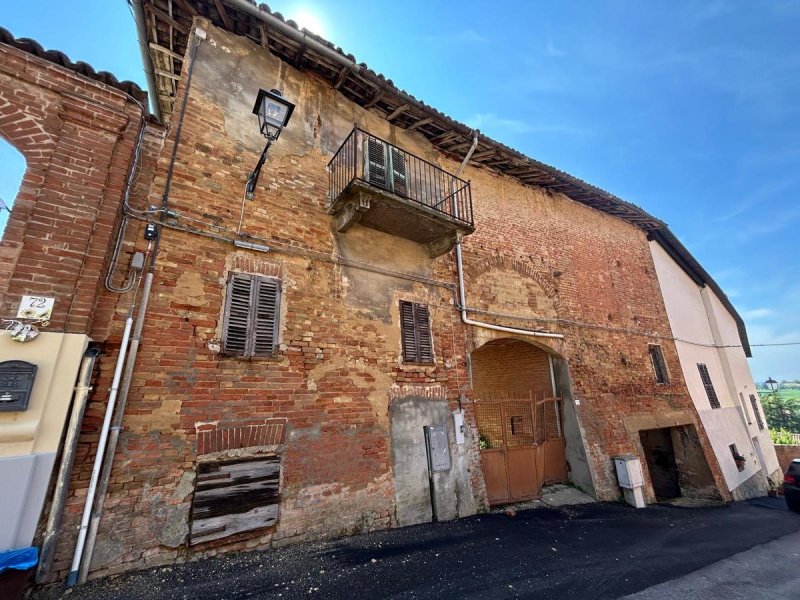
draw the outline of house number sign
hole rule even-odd
[[[31,319],[43,321],[50,321],[55,300],[53,297],[23,296],[18,309],[17,318],[22,319]]]
[[[37,369],[37,365],[22,361],[11,360],[0,363],[0,412],[21,412],[27,410],[28,405]]]

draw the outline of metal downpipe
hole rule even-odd
[[[76,583],[85,541],[88,529],[88,525],[101,467],[105,452],[111,420],[115,405],[129,340],[133,321],[132,315],[127,317],[126,322],[111,388],[102,426],[83,513],[82,517],[70,572],[66,584],[69,588]]]
[[[40,558],[35,577],[36,583],[42,583],[49,570],[52,562],[66,499],[81,426],[89,393],[92,389],[90,384],[97,358],[101,353],[99,348],[88,348],[85,353],[81,365],[77,383],[74,389],[74,396],[69,423],[63,447],[60,465],[42,544]]]
[[[128,0],[130,6],[132,11],[137,32],[137,38],[144,67],[148,90],[151,97],[150,99],[154,115],[159,122],[163,122],[163,116],[161,110],[157,87],[155,79],[154,68],[148,46],[147,37],[146,33],[147,29],[143,7],[141,0]]]
[[[559,338],[563,338],[562,334],[535,331],[501,326],[473,320],[468,317],[468,312],[465,293],[465,286],[463,274],[462,251],[462,242],[459,237],[455,245],[457,267],[459,300],[459,305],[462,322],[465,324],[492,330],[534,337]],[[473,131],[473,142],[467,154],[454,175],[458,177],[463,171],[477,146],[479,133],[478,131]]]

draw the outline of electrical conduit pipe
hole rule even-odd
[[[81,365],[77,384],[74,389],[74,396],[70,418],[63,448],[62,456],[50,510],[43,539],[39,561],[36,573],[36,582],[41,583],[48,573],[53,557],[59,529],[69,486],[69,481],[73,465],[79,437],[80,429],[89,393],[92,389],[90,384],[96,361],[100,353],[99,348],[89,348],[85,353]]]
[[[66,584],[69,588],[76,583],[88,527],[89,520],[108,438],[110,425],[115,406],[129,341],[133,320],[132,313],[126,320],[123,336],[102,426],[83,513],[82,517],[70,572]]]

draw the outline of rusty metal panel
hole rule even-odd
[[[537,448],[533,446],[508,449],[506,453],[510,496],[514,500],[520,500],[538,497],[540,486],[536,459]]]
[[[481,450],[481,459],[488,500],[490,504],[506,501],[510,499],[508,487],[508,478],[505,461],[505,451],[502,449]]]
[[[566,482],[565,442],[563,435],[561,416],[561,403],[559,398],[537,398],[532,392],[494,395],[483,393],[486,401],[477,401],[474,405],[480,440],[481,455],[488,498],[491,505],[538,497],[541,487],[546,483]]]

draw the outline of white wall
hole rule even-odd
[[[767,429],[759,431],[750,406],[749,395],[756,394],[755,387],[734,319],[710,289],[698,286],[678,265],[657,242],[651,241],[651,251],[679,357],[684,379],[715,453],[727,485],[731,491],[760,471],[762,466],[752,439],[757,438],[764,456],[763,473],[768,476],[780,468]],[[720,405],[717,409],[712,408],[698,370],[698,362],[706,365]],[[748,458],[744,470],[740,472],[736,466],[729,448],[729,444],[735,444],[739,453]],[[752,425],[748,425],[742,411],[739,394],[743,394]],[[736,346],[718,349],[719,345]]]

